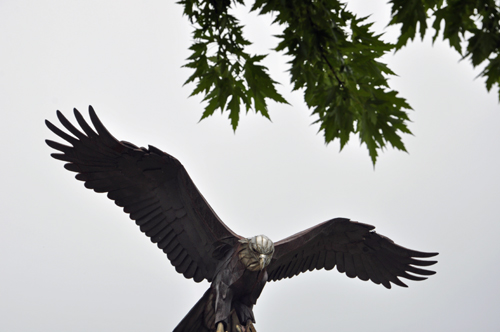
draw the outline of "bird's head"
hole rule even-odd
[[[242,244],[239,253],[239,258],[246,268],[251,271],[259,271],[265,268],[270,262],[274,252],[274,244],[267,236],[263,235],[259,235],[251,238],[239,240]]]

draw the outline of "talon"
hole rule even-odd
[[[246,325],[246,330],[249,332],[256,332],[256,330],[252,322],[249,320]]]
[[[225,332],[224,329],[224,324],[221,322],[219,322],[217,326],[217,328],[216,332]]]
[[[243,327],[238,324],[237,323],[235,327],[237,331],[238,332],[246,332],[241,328]]]

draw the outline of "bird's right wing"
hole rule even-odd
[[[232,232],[218,217],[195,186],[182,164],[175,158],[152,146],[147,149],[138,147],[130,143],[116,140],[103,125],[91,107],[89,111],[92,122],[96,130],[92,129],[76,109],[74,113],[81,130],[77,129],[58,111],[57,115],[61,123],[74,137],[46,121],[48,128],[72,146],[67,146],[50,140],[46,141],[49,146],[61,152],[52,154],[53,158],[68,162],[63,166],[70,171],[77,172],[76,179],[84,181],[86,187],[100,193],[105,193],[133,219],[144,233],[163,251],[179,273],[198,282],[206,279],[210,282],[214,275],[218,261],[216,257],[222,251],[235,245],[241,237]]]
[[[414,280],[424,280],[426,276],[436,273],[416,266],[431,266],[437,262],[415,259],[434,257],[438,253],[428,253],[408,249],[395,244],[392,240],[373,231],[374,227],[370,225],[354,222],[344,218],[336,218],[317,225],[287,238],[276,243],[273,258],[267,269],[269,276],[268,281],[275,281],[285,278],[290,278],[308,270],[321,269],[332,270],[336,265],[338,271],[352,278],[357,277],[362,280],[370,280],[377,284],[381,284],[390,289],[392,283],[400,286],[407,287],[398,277]]]

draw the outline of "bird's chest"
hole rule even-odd
[[[250,302],[255,303],[267,281],[268,275],[266,269],[259,271],[251,271],[245,268],[244,264],[240,262],[236,254],[221,267],[220,271],[214,281],[214,286],[218,289],[228,289],[234,295],[233,299],[247,298]]]
[[[240,296],[248,294],[260,294],[267,280],[267,274],[266,270],[258,271],[250,271],[245,269],[241,276],[232,283],[230,287],[233,291],[235,295],[240,295]]]

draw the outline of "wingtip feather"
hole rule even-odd
[[[433,257],[438,255],[440,253],[434,252],[424,252],[412,250],[411,252],[411,256],[414,257],[428,258]]]
[[[89,113],[92,123],[100,136],[107,141],[107,144],[114,144],[118,142],[118,140],[113,136],[111,134],[106,128],[101,121],[92,107],[93,106],[89,106]]]
[[[73,111],[75,118],[79,119],[77,118],[79,117],[83,118],[82,114],[77,110],[79,109],[74,108]]]
[[[74,115],[78,123],[83,130],[90,139],[95,139],[99,136],[98,135],[95,131],[87,122],[79,111],[75,108],[74,111]]]

